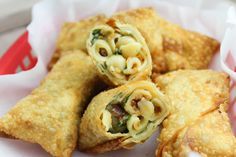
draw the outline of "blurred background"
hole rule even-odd
[[[2,55],[7,49],[25,30],[26,26],[30,23],[31,19],[31,12],[32,6],[36,3],[40,1],[41,0],[0,0],[0,58]],[[236,3],[236,0],[216,0],[218,4],[219,3]],[[200,6],[202,0],[196,0],[193,2]],[[183,4],[185,0],[183,0]],[[215,5],[215,2],[214,4],[211,5]]]
[[[29,23],[31,20],[31,9],[34,4],[40,1],[41,0],[0,0],[0,57],[15,40],[24,32],[26,27]]]

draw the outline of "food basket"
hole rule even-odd
[[[130,8],[136,8],[140,6],[153,6],[150,4],[155,4],[156,8],[162,16],[178,24],[183,23],[182,26],[187,29],[190,28],[195,31],[201,30],[202,33],[207,33],[210,28],[215,28],[206,35],[211,35],[221,41],[224,35],[224,30],[219,27],[213,27],[216,23],[210,21],[215,17],[221,19],[226,19],[225,11],[209,8],[205,11],[201,11],[199,6],[199,10],[193,11],[190,6],[178,6],[177,1],[174,3],[163,2],[163,1],[152,3],[155,1],[127,1],[127,3],[122,3],[118,0],[111,2],[114,4],[99,3],[98,7],[87,9],[92,0],[88,1],[88,5],[85,5],[84,1],[79,1],[77,7],[74,7],[73,3],[62,3],[63,0],[55,7],[56,1],[47,1],[45,0],[34,6],[33,19],[33,23],[28,27],[28,31],[24,32],[10,47],[0,58],[0,75],[5,76],[0,79],[2,90],[0,88],[0,104],[5,105],[5,109],[0,112],[5,113],[10,106],[14,106],[15,102],[29,93],[34,88],[35,88],[46,74],[46,65],[50,59],[51,54],[48,52],[53,52],[54,45],[53,44],[57,37],[61,23],[64,21],[74,21],[99,13],[104,13],[108,15],[112,14],[116,10],[120,10]],[[25,156],[46,156],[44,151],[42,151],[39,147],[32,144],[23,143],[17,143],[20,141],[6,139],[2,138],[0,144],[1,149],[0,156],[6,152],[10,152],[8,156]],[[153,156],[156,145],[154,145],[157,134],[155,134],[145,145],[139,146],[130,153],[130,151],[120,150],[114,153],[99,155],[99,157],[110,156],[118,157],[120,155],[125,157],[134,156]],[[236,83],[232,80],[230,85],[231,95],[229,114],[231,120],[234,133],[236,133]],[[90,156],[77,151],[73,154],[76,156]],[[204,29],[204,25],[193,25],[196,23],[202,23],[208,25],[208,29]],[[48,27],[44,27],[40,22],[43,18]],[[79,10],[84,14],[71,14],[77,10]],[[50,31],[51,36],[44,38]],[[173,19],[172,16],[167,16],[178,13]],[[18,73],[17,76],[7,75],[10,74],[15,74]],[[63,8],[69,8],[70,8],[70,12]],[[64,16],[55,16],[60,13]],[[234,65],[234,71],[236,72],[235,62]],[[8,98],[7,102],[2,100]],[[18,149],[19,146],[25,149]],[[199,20],[192,21],[194,18]],[[228,10],[228,8],[223,8],[224,10]],[[214,69],[218,71],[223,69]],[[102,11],[98,9],[102,7]],[[46,19],[43,17],[47,15]],[[37,38],[30,38],[33,36]],[[22,73],[17,72],[26,71]],[[48,16],[49,13],[52,16]],[[217,64],[220,65],[219,61]]]
[[[30,45],[29,46],[28,39],[28,32],[26,32],[22,34],[3,55],[0,59],[0,74],[13,74],[22,70],[24,71],[27,70],[31,69],[36,64],[37,60],[37,58],[33,56]]]

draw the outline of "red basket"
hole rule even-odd
[[[29,46],[28,39],[28,32],[26,32],[22,34],[14,43],[4,54],[0,59],[0,75],[5,74],[13,74],[17,72],[22,70],[24,71],[30,69],[35,66],[35,65],[37,62],[37,58],[33,56],[30,45]]]

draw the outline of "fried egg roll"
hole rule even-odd
[[[160,142],[155,155],[159,157],[164,156],[164,157],[175,156],[182,156],[182,149],[187,152],[191,150],[196,151],[202,155],[209,156],[213,153],[215,148],[220,148],[224,146],[227,148],[215,151],[216,152],[223,151],[220,153],[226,153],[230,150],[234,149],[232,142],[227,141],[228,135],[234,139],[232,132],[228,127],[226,135],[221,134],[219,130],[213,126],[218,126],[224,123],[224,126],[229,126],[228,120],[225,120],[217,122],[217,119],[220,119],[222,115],[214,114],[220,107],[222,112],[226,112],[229,99],[229,77],[225,73],[212,71],[213,70],[180,70],[157,77],[157,84],[170,100],[171,104],[170,114],[163,123],[163,128],[160,135]],[[203,138],[209,135],[221,138],[221,146],[216,146],[220,143],[212,143],[212,145],[207,145],[206,149],[210,149],[207,152],[204,147],[206,143],[204,143]],[[184,139],[187,135],[189,133],[194,136],[193,138],[189,136],[188,141],[191,149],[187,149]],[[207,126],[211,127],[201,130],[202,128]],[[225,135],[225,139],[221,137]],[[200,136],[199,131],[202,131]],[[195,143],[197,147],[194,147]]]
[[[61,31],[58,38],[56,45],[56,49],[53,55],[49,64],[48,65],[48,70],[49,68],[50,70],[60,57],[64,53],[68,51],[75,50],[81,50],[86,53],[86,41],[89,35],[90,30],[97,25],[104,24],[107,20],[107,18],[103,15],[99,15],[85,19],[82,20],[78,22],[67,22],[62,26]]]
[[[197,152],[199,154],[203,157],[232,157],[236,156],[236,140],[232,132],[229,120],[227,114],[224,110],[219,108],[219,109],[209,113],[199,118],[197,121],[181,130],[176,138],[172,140],[172,144],[168,144],[164,149],[163,156],[169,156],[171,153],[171,156],[188,157],[191,151]]]
[[[85,112],[81,121],[79,133],[79,149],[82,151],[98,153],[114,150],[122,148],[131,149],[135,144],[142,143],[148,139],[157,128],[167,115],[169,110],[168,111],[169,103],[167,98],[156,88],[154,84],[148,81],[135,81],[101,93],[93,98]]]
[[[144,80],[148,79],[150,77],[152,70],[152,62],[150,53],[145,41],[140,32],[134,27],[128,24],[122,24],[118,22],[114,21],[108,21],[107,24],[94,27],[91,31],[89,37],[87,41],[87,49],[89,54],[94,62],[100,73],[104,79],[111,84],[115,86],[121,85],[131,81]]]
[[[207,68],[210,61],[214,53],[216,53],[219,48],[219,42],[214,39],[196,32],[190,31],[187,30],[160,17],[153,8],[139,8],[138,9],[121,12],[114,15],[110,18],[112,19],[120,21],[123,23],[127,23],[132,25],[136,27],[141,33],[145,39],[150,51],[152,55],[153,68],[154,78],[156,74],[169,72],[170,71],[181,69],[202,69]]]
[[[150,8],[140,8],[116,13],[109,19],[102,17],[101,20],[97,20],[99,24],[105,24],[107,20],[115,20],[124,23],[129,24],[137,28],[144,38],[150,51],[152,56],[154,77],[159,74],[179,69],[203,69],[207,68],[210,61],[214,53],[218,51],[220,45],[219,42],[212,38],[199,33],[187,30],[164,19],[159,16],[154,9]],[[70,23],[68,28],[66,24],[59,38],[59,41],[57,47],[61,47],[65,43],[71,44],[70,49],[75,49],[79,48],[78,45],[84,49],[85,47],[85,42],[87,39],[89,32],[88,28],[91,29],[95,26],[93,22],[86,22],[86,20],[80,22]],[[68,36],[68,38],[64,38],[64,36]],[[81,41],[78,44],[77,40]],[[80,25],[85,27],[78,27]],[[88,27],[85,25],[88,24]]]
[[[96,92],[100,88],[98,84],[101,82],[97,74],[97,72],[89,56],[81,52],[76,51],[63,56],[56,64],[52,70],[41,83],[37,88],[33,90],[30,94],[21,100],[6,114],[0,118],[0,131],[5,133],[18,139],[41,145],[43,148],[53,156],[60,157],[70,157],[77,144],[77,137],[80,119],[82,113],[85,107],[88,103],[90,99]]]

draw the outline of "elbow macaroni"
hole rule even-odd
[[[133,74],[139,71],[140,71],[140,69],[141,63],[139,59],[135,57],[130,57],[129,59],[128,57],[127,63],[127,67],[123,72],[126,74]]]
[[[141,34],[137,29],[130,25],[126,24],[121,24],[116,21],[116,26],[103,25],[95,27],[91,32],[89,38],[87,42],[87,48],[90,55],[100,71],[104,75],[114,84],[117,85],[123,84],[131,80],[137,80],[145,78],[145,77],[139,77],[143,71],[144,71],[146,78],[150,76],[152,67],[151,55],[147,46],[144,39]],[[103,66],[97,66],[106,63],[108,67],[105,70]],[[103,54],[105,50],[105,55]]]
[[[94,51],[95,52],[93,57],[97,60],[101,62],[107,61],[106,60],[106,58],[107,56],[111,56],[112,55],[112,51],[110,47],[107,42],[106,42],[103,40],[98,39],[94,44],[92,48]],[[105,49],[107,54],[108,55],[105,57],[106,56],[102,56],[99,52],[101,48]]]
[[[157,108],[162,108],[163,101],[158,101],[154,100],[156,99],[153,93],[145,89],[136,89],[129,95],[126,101],[123,105],[121,105],[124,109],[130,116],[130,117],[127,121],[126,125],[128,130],[128,134],[134,138],[136,140],[144,140],[149,137],[155,127],[155,121],[159,118],[159,114],[164,111],[160,110],[157,110]],[[112,113],[105,109],[103,112],[102,121],[107,131],[112,128]]]
[[[133,57],[137,58],[134,56],[138,56],[136,55],[141,51],[142,45],[140,43],[136,42],[133,42],[120,46],[120,51],[121,49],[122,55],[126,58]]]

